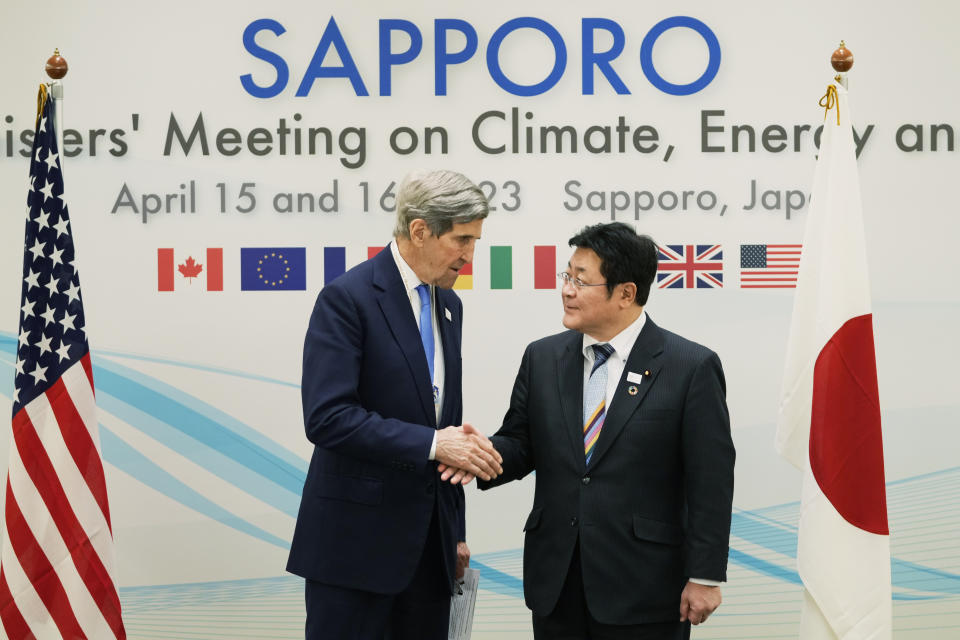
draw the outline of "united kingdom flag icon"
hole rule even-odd
[[[671,288],[723,288],[723,258],[722,245],[699,244],[695,245],[671,245],[658,246],[658,271],[656,279],[657,287],[662,289]]]

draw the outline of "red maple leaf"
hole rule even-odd
[[[188,256],[184,264],[177,265],[179,271],[185,278],[191,279],[197,276],[201,272],[203,268],[202,264],[196,263],[192,256]]]

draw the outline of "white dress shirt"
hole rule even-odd
[[[614,350],[607,360],[607,386],[605,398],[605,406],[609,407],[611,403],[628,357],[645,323],[646,314],[643,310],[638,318],[610,340],[607,342]],[[582,350],[584,357],[584,388],[586,388],[594,362],[594,350],[590,347],[601,342],[584,333],[583,338]]]
[[[431,319],[434,342],[434,379],[432,383],[438,392],[433,393],[435,414],[438,420],[443,401],[445,372],[442,341],[439,332],[436,302],[436,286],[430,285],[431,311]],[[421,307],[420,297],[416,288],[423,283],[400,254],[396,241],[390,243],[391,252],[398,269],[406,291],[413,315],[419,330]],[[427,459],[434,460],[436,449],[436,435],[434,435],[433,442]]]
[[[646,314],[643,310],[638,318],[607,342],[614,350],[607,360],[607,386],[605,400],[605,404],[608,408],[611,404],[628,358],[646,321]],[[584,390],[586,388],[594,362],[594,350],[590,347],[601,342],[584,333],[582,345],[582,351],[584,358]],[[710,586],[719,586],[722,582],[711,580],[690,577],[690,581],[699,584]]]

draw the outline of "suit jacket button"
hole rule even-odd
[[[578,518],[575,516],[571,518],[570,523],[571,526],[576,526],[578,522]]]
[[[591,479],[590,478],[589,476],[586,476],[582,478],[582,483],[583,485],[587,485],[589,484]]]

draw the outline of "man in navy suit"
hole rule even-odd
[[[306,436],[315,446],[306,481],[286,570],[306,578],[306,639],[444,640],[447,636],[450,595],[470,556],[465,542],[464,484],[474,477],[491,480],[501,471],[499,456],[485,436],[462,422],[461,373],[462,303],[451,289],[461,268],[471,260],[489,206],[480,189],[459,173],[439,171],[406,177],[398,190],[395,241],[377,255],[326,285],[318,295],[304,343],[302,396]],[[440,480],[439,463],[459,470],[455,483]]]
[[[643,309],[658,266],[655,242],[620,222],[587,227],[569,241],[574,250],[566,270],[560,273],[565,332],[532,342],[524,353],[503,425],[491,441],[503,457],[503,475],[491,482],[480,479],[483,490],[536,472],[535,498],[524,528],[524,589],[537,640],[675,640],[689,636],[691,623],[702,624],[721,602],[720,582],[725,581],[732,502],[734,458],[721,364],[715,352],[656,326]]]

